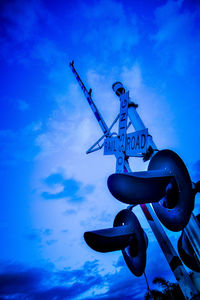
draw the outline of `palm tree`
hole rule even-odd
[[[181,300],[185,300],[185,298],[182,293],[177,283],[171,283],[160,277],[156,277],[153,281],[153,283],[158,285],[162,289],[161,291],[159,290],[154,289],[152,290],[149,289],[145,295],[145,300],[166,300],[168,299],[173,300],[177,300],[177,299]]]
[[[149,291],[145,294],[145,298],[143,299],[148,300],[161,300],[166,299],[165,295],[160,291],[153,289]]]

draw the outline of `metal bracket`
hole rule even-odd
[[[117,135],[117,133],[113,132],[114,133],[107,134],[107,133],[103,135],[99,140],[98,138],[98,141],[93,144],[86,152],[86,154],[90,154],[91,153],[99,150],[103,148],[104,144],[104,141],[102,145],[99,145],[99,142],[105,137],[110,137],[114,135]],[[110,131],[118,120],[119,119],[119,115],[118,113],[117,117],[116,117],[111,125],[108,130],[109,130],[110,133]],[[99,146],[97,148],[93,148],[97,145]]]

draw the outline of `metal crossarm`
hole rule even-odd
[[[103,138],[104,140],[105,135],[101,136],[87,151],[86,150],[86,154],[90,154],[91,153],[99,150],[103,148],[104,144],[104,141],[101,145],[99,144],[102,140]]]
[[[82,89],[87,100],[98,122],[104,134],[107,136],[109,135],[109,130],[103,118],[98,110],[91,97],[91,88],[89,92],[88,91],[83,83],[74,67],[74,61],[72,61],[69,65],[77,80]]]

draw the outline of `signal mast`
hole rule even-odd
[[[136,110],[138,105],[129,99],[129,92],[125,92],[123,85],[119,82],[113,83],[113,89],[120,101],[120,113],[115,119],[109,128],[103,118],[92,99],[91,93],[91,89],[88,91],[82,81],[74,67],[73,60],[69,65],[79,84],[98,122],[103,134],[94,145],[91,146],[86,153],[90,153],[99,150],[104,147],[104,155],[115,155],[116,159],[116,173],[108,177],[108,187],[112,195],[121,202],[129,204],[128,208],[119,212],[115,218],[112,228],[86,232],[84,236],[86,242],[93,250],[101,252],[107,252],[121,250],[127,265],[132,273],[136,276],[140,276],[145,272],[146,258],[146,252],[148,245],[148,239],[132,209],[136,204],[140,206],[155,236],[178,283],[186,300],[191,299],[196,297],[199,293],[196,287],[190,278],[181,260],[190,268],[194,270],[194,265],[196,266],[196,270],[200,272],[200,241],[199,232],[200,228],[198,220],[192,213],[194,206],[194,199],[195,195],[199,190],[199,183],[193,184],[190,179],[189,174],[181,158],[175,152],[168,150],[158,150],[152,138]],[[144,161],[150,160],[148,171],[138,172],[132,172],[127,159],[132,156],[135,157],[142,157]],[[163,228],[161,223],[170,230],[175,231],[183,231],[178,243],[178,248],[181,259],[178,256]],[[128,117],[136,132],[127,134],[127,121]],[[110,131],[114,125],[119,119],[119,126],[118,135],[116,136]]]

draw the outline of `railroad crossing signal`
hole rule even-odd
[[[191,299],[199,294],[194,284],[191,280],[169,239],[156,217],[149,203],[151,202],[160,221],[169,229],[173,231],[178,231],[184,229],[184,233],[187,237],[189,245],[182,240],[186,237],[181,237],[181,251],[180,255],[188,266],[194,258],[190,255],[186,261],[181,253],[189,251],[189,247],[195,252],[195,258],[200,263],[200,238],[199,233],[200,227],[196,218],[192,213],[194,206],[194,201],[195,193],[200,191],[200,183],[194,184],[192,183],[187,170],[183,162],[177,154],[169,150],[158,151],[153,141],[136,110],[138,105],[131,101],[123,86],[120,82],[113,84],[113,89],[120,100],[120,113],[109,128],[108,127],[100,114],[91,97],[91,90],[88,92],[74,67],[73,61],[70,66],[87,99],[90,106],[103,132],[103,136],[86,152],[89,153],[99,150],[104,146],[104,155],[114,154],[116,157],[116,174],[111,175],[108,180],[108,186],[112,194],[118,199],[123,202],[132,204],[128,211],[135,205],[139,204],[173,272],[186,299]],[[84,237],[88,245],[93,249],[97,251],[104,252],[113,251],[121,249],[125,260],[129,268],[135,276],[140,276],[144,272],[145,264],[141,268],[142,260],[146,260],[146,255],[139,259],[139,269],[134,259],[134,249],[130,252],[131,244],[127,245],[127,241],[125,237],[126,233],[134,238],[133,231],[124,227],[125,222],[117,223],[116,228],[89,232],[85,233]],[[143,157],[144,161],[151,159],[149,164],[148,171],[132,173],[128,161],[128,156],[136,156]],[[136,131],[130,134],[126,134],[127,126],[127,117],[129,117],[132,124]],[[113,137],[111,130],[119,118],[119,131],[117,137]],[[145,245],[141,249],[146,251],[147,245],[146,233],[140,234],[145,240]],[[105,138],[105,142],[101,145],[99,143]],[[120,241],[120,234],[122,234],[122,240]],[[140,271],[135,272],[136,269]]]

